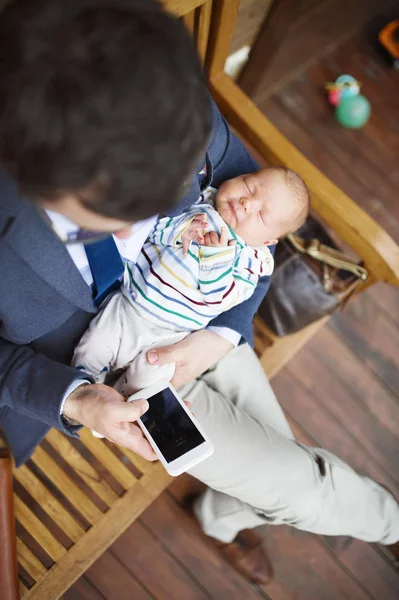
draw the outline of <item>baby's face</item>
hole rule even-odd
[[[252,246],[270,245],[276,243],[278,238],[286,233],[290,215],[294,200],[294,195],[287,185],[283,173],[270,169],[264,169],[259,172],[240,176],[226,181],[219,187],[216,197],[216,208],[223,219],[245,242]]]

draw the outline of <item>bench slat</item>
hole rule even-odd
[[[66,461],[83,480],[98,496],[109,508],[117,500],[118,496],[108,483],[102,479],[98,472],[94,468],[79,452],[71,443],[63,433],[53,429],[46,435],[46,440],[50,443],[52,447],[58,450],[63,459]]]
[[[142,474],[146,474],[148,472],[152,473],[153,467],[153,463],[146,460],[132,451],[126,448],[118,446],[119,451],[125,456],[129,459],[129,460]]]
[[[63,494],[91,524],[93,524],[99,520],[103,513],[94,504],[78,487],[55,461],[45,452],[41,446],[38,446],[35,451],[32,457],[32,461],[39,467],[48,478]]]
[[[37,502],[46,513],[53,519],[56,524],[62,524],[62,529],[70,539],[75,543],[84,532],[84,529],[78,524],[70,514],[37,477],[27,466],[23,465],[14,471],[14,477]]]
[[[103,465],[122,486],[126,490],[134,486],[137,481],[137,479],[131,472],[109,448],[105,444],[101,439],[94,437],[90,431],[84,428],[80,433],[81,440],[86,447]]]
[[[62,545],[51,533],[24,502],[15,494],[14,495],[15,516],[21,524],[30,534],[33,538],[39,542],[42,547],[53,560],[57,561],[66,554],[66,549]]]
[[[26,545],[23,541],[17,538],[17,553],[18,561],[21,565],[34,580],[37,581],[45,574],[47,570],[46,568]]]

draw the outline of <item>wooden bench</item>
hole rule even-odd
[[[15,470],[15,514],[17,522],[17,551],[20,570],[20,593],[22,598],[33,600],[54,600],[60,597],[151,503],[169,485],[170,479],[160,464],[148,463],[131,452],[95,438],[85,429],[78,441],[52,430],[27,464]],[[191,32],[206,66],[211,91],[221,110],[238,133],[270,163],[284,164],[301,173],[310,188],[313,208],[363,260],[371,276],[359,291],[381,280],[399,286],[399,248],[387,233],[315,167],[272,125],[234,82],[223,72],[224,64],[229,52],[239,0],[163,0],[166,8],[182,19]],[[325,318],[293,335],[281,339],[271,334],[257,317],[255,323],[256,350],[265,371],[271,377],[324,325]]]

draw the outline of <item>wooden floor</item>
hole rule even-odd
[[[179,501],[194,482],[183,476],[149,508],[138,521],[110,548],[64,596],[65,600],[206,600],[261,600],[396,600],[399,596],[399,579],[381,548],[346,538],[318,537],[285,527],[265,528],[262,533],[276,572],[275,582],[261,589],[248,584],[222,561],[191,518],[179,505]],[[398,418],[399,366],[399,292],[379,285],[352,303],[344,313],[336,314],[328,326],[273,379],[272,385],[300,441],[332,450],[361,472],[384,483],[399,496],[399,422]],[[305,154],[390,232],[399,240],[399,117],[398,74],[389,69],[359,35],[300,75],[262,105],[264,112]],[[373,115],[370,124],[362,131],[352,132],[342,129],[335,123],[322,91],[324,83],[347,71],[363,82],[363,91],[373,105]]]

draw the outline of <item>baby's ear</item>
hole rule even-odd
[[[275,245],[278,243],[278,239],[272,239],[274,240],[269,240],[264,242],[264,245],[270,246]]]

